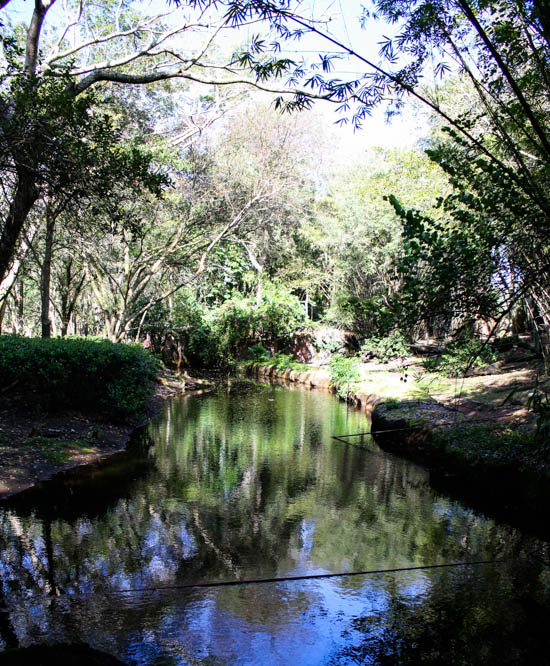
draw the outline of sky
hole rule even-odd
[[[315,106],[324,118],[329,132],[334,132],[346,153],[360,153],[369,147],[378,146],[392,148],[413,146],[428,133],[427,116],[415,106],[409,104],[400,116],[394,118],[389,125],[386,121],[384,108],[377,109],[363,124],[362,129],[356,130],[350,125],[335,124],[342,116],[335,113],[335,104],[321,102]],[[315,18],[319,23],[319,28],[341,43],[352,48],[362,56],[376,63],[380,60],[380,43],[385,37],[394,35],[396,29],[383,22],[370,20],[363,30],[359,19],[364,5],[369,7],[369,0],[303,0],[300,4],[300,13],[305,16]],[[283,46],[281,55],[298,60],[303,57],[306,61],[319,61],[318,54],[332,48],[334,53],[340,52],[337,47],[314,35],[306,35],[298,42]],[[343,79],[359,76],[367,71],[360,61],[346,56],[334,61],[333,76]],[[251,35],[250,29],[247,36]]]
[[[411,147],[427,133],[426,117],[411,106],[407,106],[402,114],[392,120],[391,125],[386,122],[383,108],[375,110],[372,116],[365,120],[362,129],[355,131],[351,125],[335,125],[340,116],[334,112],[335,104],[321,102],[316,105],[317,112],[315,122],[326,122],[326,132],[335,135],[335,140],[341,148],[342,152],[351,157],[373,146],[392,147]],[[318,28],[345,45],[351,47],[361,55],[375,62],[379,61],[379,42],[386,36],[391,35],[392,27],[380,22],[370,21],[366,29],[362,29],[359,20],[363,5],[368,4],[368,0],[302,0],[299,11],[303,16],[314,17],[319,21]],[[339,50],[325,40],[313,35],[306,35],[298,42],[283,45],[282,55],[297,60],[303,59],[307,62],[318,59],[318,53],[328,49]],[[333,75],[340,78],[352,78],[366,71],[359,60],[351,58],[336,60]],[[30,0],[12,0],[7,8],[13,20],[29,21],[34,3]],[[153,0],[148,4],[157,11],[165,11],[167,6],[164,0]],[[251,35],[253,29],[247,28],[238,37],[239,41]],[[53,5],[49,18],[55,20]],[[232,34],[228,39],[236,39]]]

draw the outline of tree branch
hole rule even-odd
[[[457,0],[458,4],[480,37],[494,59],[518,100],[525,114],[542,144],[547,154],[550,154],[550,144],[544,130],[533,112],[532,108],[525,98],[515,79],[511,74],[506,64],[482,27],[473,11],[465,0]]]
[[[56,0],[48,0],[45,3],[40,0],[35,0],[35,6],[28,31],[27,36],[25,54],[25,63],[24,70],[29,75],[34,75],[36,71],[37,65],[38,49],[40,34],[44,19],[49,9]]]

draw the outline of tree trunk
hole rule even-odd
[[[23,283],[24,282],[20,281],[17,288],[14,293],[15,308],[14,315],[14,326],[16,333],[23,335],[24,333],[24,288]]]
[[[47,338],[51,337],[50,302],[51,267],[53,252],[53,245],[55,225],[55,218],[48,205],[46,209],[46,232],[44,257],[41,268],[41,280],[40,284],[41,300],[41,326],[42,338]]]
[[[73,273],[73,259],[70,258],[64,262],[64,270],[59,279],[58,286],[58,290],[60,298],[60,311],[59,311],[61,323],[60,334],[63,337],[67,335],[70,323],[73,320],[76,303],[84,285],[85,279],[85,273],[80,275]],[[74,332],[76,333],[76,327]]]
[[[256,288],[256,302],[259,307],[262,303],[263,295],[262,270],[258,270],[258,280]]]
[[[20,174],[18,185],[0,236],[0,283],[6,278],[12,266],[17,246],[24,224],[31,209],[38,198],[39,192],[36,186],[34,177],[29,173]]]
[[[3,321],[5,314],[7,306],[8,294],[4,299],[0,301],[0,336],[2,333],[2,329]]]
[[[28,229],[27,232],[19,246],[15,254],[11,267],[2,281],[0,281],[0,303],[3,303],[10,293],[17,279],[21,266],[36,232],[37,228],[33,223]]]

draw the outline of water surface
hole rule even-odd
[[[496,523],[431,489],[427,470],[381,451],[369,435],[349,438],[347,444],[332,437],[369,431],[365,415],[320,392],[238,382],[206,395],[192,395],[171,402],[129,451],[83,473],[75,473],[12,500],[0,513],[0,549],[3,599],[9,621],[0,620],[0,647],[20,643],[84,641],[131,664],[296,664],[415,663],[420,653],[426,663],[522,663],[548,644],[550,570],[546,565],[548,545],[506,525]],[[363,575],[276,582],[281,578],[364,571],[379,572]],[[276,581],[232,586],[188,587],[194,584],[264,580]]]

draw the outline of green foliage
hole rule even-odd
[[[151,382],[156,376],[158,365],[154,358],[139,345],[116,344],[102,339],[78,338],[47,339],[27,338],[19,336],[0,336],[0,386],[14,385],[14,391],[21,391],[32,399],[33,403],[44,409],[53,411],[62,408],[70,408],[103,411],[117,417],[131,416],[143,411]]]
[[[403,251],[396,263],[396,275],[402,286],[400,293],[392,300],[394,320],[411,331],[419,321],[436,321],[442,330],[448,330],[453,319],[467,313],[468,317],[490,317],[499,312],[499,292],[493,285],[493,276],[497,268],[493,249],[475,226],[465,224],[465,212],[457,223],[437,221],[414,210],[405,210],[394,196],[389,196],[389,200],[402,221]]]
[[[385,337],[372,337],[365,340],[361,347],[360,354],[361,358],[365,360],[373,356],[385,363],[394,359],[403,359],[410,355],[410,348],[402,332],[398,331],[393,334]]]
[[[437,372],[440,360],[439,356],[430,356],[422,359],[422,365],[424,369],[427,373],[433,373]]]
[[[169,181],[165,175],[152,168],[152,152],[133,141],[123,140],[123,128],[116,126],[109,114],[98,111],[99,96],[89,91],[75,97],[69,78],[20,76],[13,78],[9,90],[3,90],[0,100],[4,103],[10,98],[15,110],[5,131],[10,135],[6,147],[18,141],[24,151],[27,164],[34,165],[39,185],[47,185],[50,192],[78,198],[89,197],[92,192],[107,205],[106,198],[111,195],[120,181],[160,195],[162,189]],[[111,210],[117,201],[110,201]]]
[[[306,322],[304,310],[298,299],[285,290],[268,285],[260,305],[253,299],[237,294],[217,307],[211,308],[200,303],[191,290],[182,290],[174,295],[171,311],[163,305],[154,306],[147,314],[142,326],[142,332],[150,335],[155,350],[159,352],[166,333],[170,333],[183,343],[185,356],[192,366],[209,367],[231,365],[248,356],[254,363],[269,359],[269,352],[291,347],[296,333]]]
[[[537,456],[537,442],[534,430],[489,424],[466,424],[437,429],[433,431],[433,439],[435,444],[448,456],[471,467],[502,466],[521,467],[530,465],[533,458]]]
[[[498,353],[488,344],[484,344],[479,340],[474,339],[466,340],[463,339],[450,343],[445,349],[439,358],[435,357],[427,359],[423,362],[426,372],[437,372],[448,377],[454,377],[464,375],[470,368],[482,368],[497,361],[499,357]]]
[[[205,306],[198,302],[194,294],[189,290],[180,290],[173,298],[172,318],[168,325],[168,330],[183,341],[185,354],[192,365],[205,367],[218,365],[219,349],[216,331],[209,316],[208,310]]]
[[[245,293],[253,283],[254,275],[248,262],[243,248],[233,243],[227,243],[216,247],[212,253],[211,259],[200,285],[201,298],[211,306],[217,306],[239,293]]]
[[[305,364],[301,363],[297,361],[289,354],[277,353],[269,360],[269,365],[275,368],[279,372],[283,372],[286,370],[303,371],[311,369]]]
[[[249,361],[253,364],[260,364],[265,363],[270,360],[270,355],[268,350],[264,348],[261,344],[257,344],[248,349],[249,357]]]
[[[324,281],[331,286],[318,296],[324,302],[330,294],[330,301],[323,315],[323,321],[327,324],[360,332],[363,337],[366,332],[385,333],[385,326],[381,326],[380,310],[392,285],[393,265],[402,248],[401,229],[398,215],[383,198],[391,191],[409,205],[432,214],[434,198],[448,190],[444,175],[420,150],[394,150],[372,149],[360,163],[350,165],[345,171],[334,174],[328,182],[328,193],[318,204],[316,228],[312,229],[310,233],[321,254],[318,264]],[[393,322],[388,327],[390,332],[396,326]]]
[[[272,285],[267,285],[263,298],[257,309],[259,318],[258,335],[262,340],[278,345],[291,343],[297,330],[306,324],[306,316],[299,299],[284,288],[278,288]]]
[[[335,389],[336,394],[340,397],[346,399],[350,394],[357,390],[361,378],[358,359],[337,354],[331,357],[329,365],[331,374],[330,382]]]
[[[209,320],[211,333],[216,342],[221,363],[232,363],[245,355],[247,349],[256,343],[275,350],[292,345],[294,335],[306,322],[305,313],[298,299],[285,290],[269,287],[259,305],[254,299],[236,297],[226,302],[211,313]]]
[[[533,392],[529,399],[528,405],[536,417],[536,439],[539,447],[546,455],[550,454],[550,394],[547,390],[540,388],[536,388]]]
[[[262,345],[258,344],[248,350],[250,357],[245,363],[245,366],[266,365],[272,368],[278,373],[282,373],[287,370],[302,371],[310,370],[310,366],[295,360],[292,355],[279,352],[272,355]]]

